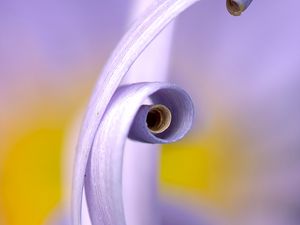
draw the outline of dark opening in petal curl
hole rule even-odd
[[[149,97],[153,101],[154,105],[142,105],[139,109],[135,117],[129,133],[129,138],[142,142],[153,143],[167,143],[174,142],[180,139],[188,132],[192,125],[194,111],[192,101],[188,94],[180,88],[174,85],[169,85],[168,87],[158,90]]]
[[[147,106],[143,106],[148,108],[148,112],[146,117],[146,121],[148,129],[153,133],[155,134],[164,132],[167,128],[168,129],[171,123],[172,118],[172,114],[169,109],[166,106],[159,104],[155,105]]]

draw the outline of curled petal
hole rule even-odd
[[[157,2],[145,12],[140,19],[136,21],[121,41],[111,56],[102,73],[92,96],[81,131],[77,147],[73,176],[72,203],[71,215],[73,225],[77,225],[81,224],[81,211],[82,195],[88,161],[89,165],[87,187],[87,193],[92,220],[97,224],[125,224],[122,206],[118,201],[121,201],[121,196],[119,191],[121,179],[119,179],[122,159],[122,152],[118,151],[114,153],[110,149],[112,143],[104,145],[100,144],[96,136],[104,140],[113,138],[115,133],[107,132],[103,128],[113,127],[117,117],[121,115],[119,110],[115,118],[108,116],[105,120],[109,120],[113,125],[103,125],[104,121],[104,116],[114,102],[114,98],[119,98],[122,89],[115,93],[121,81],[141,53],[166,25],[187,8],[200,0],[163,0]],[[169,128],[159,134],[147,133],[147,137],[141,138],[146,142],[157,143],[161,143],[178,140],[184,135],[190,126],[192,116],[184,110],[177,110],[176,104],[181,104],[186,101],[175,101],[171,104],[167,103],[170,100],[161,95],[156,95],[159,97],[152,97],[153,101],[163,103],[172,113],[172,121],[177,121],[170,124]],[[103,152],[98,157],[99,162],[91,156],[90,152],[97,147]],[[124,142],[123,134],[121,138],[113,142],[119,145]],[[162,88],[163,95],[169,95],[168,88]],[[101,175],[104,180],[97,179],[95,181],[90,177],[96,177]],[[98,181],[101,188],[97,189],[94,183],[92,183]],[[116,165],[113,169],[108,163],[108,161]],[[107,202],[107,204],[99,205],[101,201]],[[114,193],[104,197],[104,193]],[[98,215],[92,212],[95,207]],[[102,200],[92,200],[98,197]],[[126,128],[121,129],[129,129],[126,121]],[[191,105],[182,105],[187,108]],[[136,113],[137,109],[131,112]],[[113,177],[108,177],[109,173]]]
[[[167,143],[174,142],[180,139],[188,132],[191,127],[193,119],[193,107],[192,102],[188,94],[182,90],[175,86],[169,86],[173,88],[165,88],[158,91],[150,97],[153,101],[154,104],[161,104],[157,106],[163,106],[170,110],[170,115],[165,116],[168,118],[161,118],[167,121],[168,126],[161,132],[153,132],[153,130],[149,129],[149,124],[147,124],[147,117],[149,117],[150,110],[154,108],[150,106],[145,106],[140,109],[134,121],[129,134],[129,138],[143,142],[152,143]]]
[[[171,123],[170,131],[161,137],[156,137],[152,138],[152,142],[161,143],[165,143],[174,141],[183,136],[190,128],[192,124],[193,114],[193,106],[191,101],[186,92],[174,85],[163,83],[136,83],[138,84],[127,85],[118,89],[111,102],[104,116],[96,135],[88,164],[85,184],[87,200],[92,223],[94,224],[109,225],[117,224],[122,225],[126,224],[124,215],[122,193],[122,175],[123,153],[123,147],[132,123],[138,110],[145,100],[149,97],[156,103],[168,104],[168,107],[176,114],[175,118],[185,122],[176,122]],[[148,138],[148,133],[145,137]]]
[[[253,0],[227,0],[226,4],[227,8],[227,9],[231,15],[235,16],[239,16],[244,11],[248,8],[252,1]]]
[[[177,16],[187,8],[200,0],[165,0],[156,3],[146,11],[144,15],[138,20],[136,22],[123,38],[111,56],[102,73],[91,98],[84,122],[81,130],[76,152],[73,176],[72,198],[71,211],[72,224],[77,225],[81,224],[81,210],[82,196],[84,181],[88,159],[94,140],[95,135],[107,107],[114,93],[131,66],[146,47],[159,33],[161,30]]]

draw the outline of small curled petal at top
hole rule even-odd
[[[227,0],[226,3],[227,9],[231,15],[236,16],[240,16],[242,12],[246,10],[249,6],[251,4],[252,0]]]

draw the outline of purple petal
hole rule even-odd
[[[81,202],[85,171],[89,154],[94,140],[95,134],[103,115],[110,100],[122,79],[125,75],[133,63],[144,49],[163,28],[182,11],[197,1],[197,0],[182,1],[180,0],[167,0],[155,5],[139,20],[132,27],[122,40],[112,55],[99,80],[91,100],[81,132],[78,144],[75,162],[72,196],[72,218],[74,224],[80,224],[80,220]]]
[[[193,105],[185,92],[173,85],[160,83],[138,83],[121,87],[114,96],[105,114],[97,131],[88,165],[85,185],[86,189],[86,193],[91,219],[93,224],[103,224],[107,225],[118,224],[126,224],[123,207],[122,190],[122,174],[123,148],[130,128],[136,113],[143,102],[150,96],[154,99],[161,99],[169,104],[169,107],[175,112],[180,111],[181,117],[178,118],[181,123],[174,125],[166,135],[164,142],[173,141],[185,134],[192,124],[193,114]],[[161,138],[154,138],[158,143],[163,142]],[[148,224],[155,224],[156,218],[152,218],[153,222]],[[147,139],[149,134],[145,134]],[[142,204],[140,207],[143,208]]]

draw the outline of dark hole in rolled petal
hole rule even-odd
[[[155,105],[151,107],[147,115],[146,122],[148,127],[151,132],[156,134],[164,132],[170,125],[172,116],[170,111],[166,106],[162,105]]]

